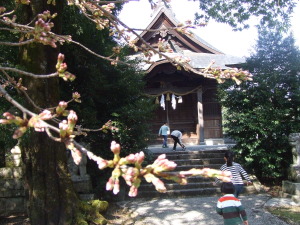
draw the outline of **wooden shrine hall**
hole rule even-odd
[[[152,64],[142,64],[143,71],[146,71],[145,79],[146,83],[145,93],[149,96],[155,97],[155,103],[159,105],[155,113],[154,118],[150,121],[154,139],[156,139],[160,126],[165,122],[167,122],[171,130],[184,130],[183,142],[187,144],[202,144],[206,143],[210,140],[223,138],[222,125],[222,112],[221,107],[216,98],[217,87],[217,83],[215,79],[207,78],[197,74],[183,70],[179,70],[167,60],[156,55],[151,58]],[[195,35],[186,35],[174,29],[167,29],[165,28],[175,27],[179,24],[174,15],[169,4],[159,1],[153,11],[152,21],[139,36],[156,49],[159,39],[164,39],[167,44],[169,44],[173,51],[172,53],[164,53],[170,57],[178,57],[189,58],[191,66],[195,69],[201,69],[205,68],[214,60],[214,67],[218,67],[222,69],[226,69],[230,67],[237,67],[244,62],[243,58],[226,55]],[[137,46],[142,45],[141,39],[136,39]],[[132,57],[139,57],[142,54],[138,53]]]

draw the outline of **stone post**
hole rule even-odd
[[[11,149],[12,157],[12,161],[14,166],[17,167],[21,166],[21,150],[19,146],[17,145],[15,146]]]
[[[290,166],[289,171],[288,180],[284,180],[282,183],[282,197],[290,197],[293,201],[298,202],[300,202],[300,133],[291,133],[289,136],[289,142],[292,147],[293,160],[293,164]]]
[[[68,167],[71,177],[72,182],[73,180],[74,187],[77,192],[82,200],[90,200],[94,199],[94,195],[93,193],[91,179],[89,174],[87,174],[86,166],[87,162],[87,157],[86,155],[82,155],[82,159],[78,166],[76,165],[71,155],[71,154],[70,150],[67,150],[68,160]]]
[[[289,175],[288,179],[295,182],[300,183],[300,133],[293,133],[289,135],[289,142],[292,147],[293,160],[293,164],[290,167]]]

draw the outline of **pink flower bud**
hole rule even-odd
[[[1,119],[0,120],[0,124],[10,124],[11,122],[9,120]]]
[[[44,120],[48,120],[52,118],[51,112],[48,110],[44,110],[43,112],[39,114],[40,119]]]
[[[59,122],[60,133],[60,137],[66,137],[68,128],[68,125],[66,120],[63,120],[60,124]]]
[[[131,186],[128,196],[131,197],[136,197],[138,192],[138,190],[135,186]]]
[[[64,120],[60,123],[59,124],[59,128],[62,130],[67,130],[68,126],[67,122],[68,121]]]
[[[72,95],[73,99],[78,99],[82,96],[77,92],[74,92]]]
[[[7,120],[11,120],[15,119],[15,116],[8,112],[6,112],[2,114],[4,115],[2,116],[6,117]]]
[[[125,158],[128,162],[133,164],[134,163],[136,162],[136,158],[134,154],[131,154],[125,157]]]
[[[72,125],[76,123],[78,119],[78,118],[75,111],[72,110],[71,109],[67,118],[68,120],[68,124],[72,124]]]
[[[18,127],[20,128],[16,129],[13,135],[13,138],[16,139],[21,138],[19,137],[23,136],[23,134],[27,131],[27,127]]]
[[[114,183],[113,192],[115,195],[119,193],[120,189],[119,179],[116,179]]]
[[[66,109],[68,105],[68,103],[64,101],[60,101],[59,103],[59,107],[64,108],[62,109]]]
[[[142,150],[139,154],[138,152],[136,159],[137,157],[137,163],[142,164],[144,160],[145,156],[144,152]]]
[[[108,166],[108,162],[105,160],[99,157],[100,158],[96,160],[98,161],[96,161],[98,165],[98,168],[102,170],[103,169],[104,169]]]
[[[82,154],[77,148],[73,148],[71,151],[71,155],[75,164],[78,165],[79,165],[82,159]]]
[[[64,61],[64,54],[59,53],[58,58],[58,60],[60,63]]]
[[[111,176],[106,184],[106,189],[107,191],[111,191],[113,189],[114,183],[113,179]]]
[[[112,152],[115,154],[120,154],[121,147],[120,144],[118,144],[114,141],[111,142],[111,147],[110,147]]]
[[[163,182],[159,179],[155,177],[155,178],[152,179],[152,183],[153,183],[157,191],[160,192],[165,193],[167,190]]]

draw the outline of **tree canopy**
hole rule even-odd
[[[240,155],[240,160],[253,169],[258,176],[267,178],[284,177],[290,164],[292,159],[291,150],[288,140],[289,133],[298,132],[300,128],[299,122],[300,110],[299,104],[300,94],[299,90],[300,80],[300,51],[295,45],[295,41],[292,35],[286,37],[277,30],[262,29],[259,34],[259,39],[256,46],[256,53],[247,59],[247,67],[253,75],[253,82],[245,82],[239,86],[226,84],[222,85],[220,93],[221,103],[225,109],[224,118],[226,131],[227,135],[237,141],[237,145],[234,147]]]
[[[260,21],[259,26],[278,27],[287,30],[288,27],[289,29],[290,15],[297,3],[293,0],[277,1],[268,1],[246,0],[232,0],[228,1],[216,0],[211,1],[209,0],[199,0],[199,5],[201,12],[196,14],[196,20],[200,22],[202,18],[205,21],[209,21],[210,19],[214,19],[218,22],[226,23],[233,27],[234,30],[241,30],[249,27],[248,22],[250,18],[256,17]],[[192,0],[197,2],[198,0]]]

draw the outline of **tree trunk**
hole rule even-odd
[[[28,191],[28,214],[32,225],[43,225],[49,224],[53,225],[64,224],[72,224],[72,219],[74,219],[76,214],[78,199],[68,172],[67,165],[66,149],[63,144],[55,142],[48,138],[46,134],[30,131],[26,136],[28,141],[23,140],[22,149],[22,156],[25,167],[25,186]],[[44,74],[54,72],[59,50],[51,47],[40,44],[33,44],[23,47],[20,52],[21,64],[25,67],[27,71],[39,74]],[[56,106],[59,101],[59,82],[58,78],[44,79],[38,79],[24,78],[24,83],[28,90],[28,94],[35,104],[42,108]],[[31,0],[30,6],[24,6],[22,17],[25,23],[32,21],[36,15],[48,9],[52,14],[58,12],[58,18],[54,21],[55,25],[54,32],[59,33],[61,28],[61,21],[59,17],[62,15],[62,6],[64,1],[56,1],[56,6],[48,5],[46,0]],[[29,108],[37,113],[41,112],[28,104]]]

